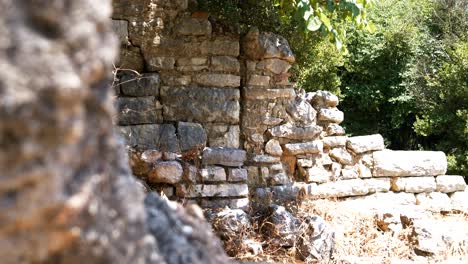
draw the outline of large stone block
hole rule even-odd
[[[139,75],[132,73],[123,74],[119,81],[121,93],[126,96],[140,97],[145,96],[159,96],[160,78],[159,74],[155,73],[146,73]]]
[[[434,177],[400,177],[392,179],[392,191],[401,192],[417,193],[428,192],[434,192],[436,189],[436,182]]]
[[[182,178],[183,173],[183,169],[180,163],[176,161],[165,161],[154,164],[154,168],[150,172],[148,176],[148,180],[153,183],[165,183],[174,184],[180,182]]]
[[[259,75],[253,74],[254,75],[249,75],[247,82],[247,86],[249,87],[254,86],[266,87],[270,86],[270,82],[271,78],[270,76]]]
[[[278,163],[281,161],[280,157],[275,156],[263,155],[255,155],[249,160],[254,164],[258,165],[265,164],[271,164]]]
[[[137,97],[133,98],[127,97],[119,97],[116,99],[117,109],[117,117],[119,125],[133,125],[146,124],[163,123],[162,107],[158,101],[152,97]]]
[[[328,122],[332,122],[338,124],[340,124],[344,119],[344,113],[336,108],[320,108],[318,112],[318,120]]]
[[[318,166],[313,166],[312,168],[308,168],[306,172],[306,181],[309,182],[321,183],[325,183],[330,181],[332,177],[332,172],[327,170],[322,166]]]
[[[293,118],[296,123],[306,125],[314,125],[315,123],[317,112],[307,101],[300,98],[301,97],[296,97],[296,100],[294,100],[287,106],[286,110],[289,115]]]
[[[241,167],[246,160],[246,151],[237,149],[217,148],[207,148],[203,151],[202,160],[203,165],[220,165],[234,167]]]
[[[176,130],[174,126],[170,124],[163,124],[161,125],[152,124],[148,125],[123,126],[118,128],[125,141],[128,146],[135,148],[144,150],[147,149],[156,149],[161,151],[179,153],[179,145],[178,140],[176,134]]]
[[[208,137],[208,146],[211,147],[237,148],[239,148],[240,129],[238,125],[232,125],[210,124],[205,124],[204,126],[207,131]]]
[[[275,137],[291,139],[296,140],[312,140],[316,138],[322,131],[322,127],[313,125],[310,126],[300,127],[288,123],[286,124],[274,127],[268,130],[271,136]]]
[[[274,156],[282,156],[283,152],[282,148],[278,140],[272,139],[266,143],[265,148],[266,153],[267,153]]]
[[[175,58],[173,57],[167,57],[153,56],[151,57],[146,59],[147,63],[148,70],[151,71],[169,70],[173,70],[174,68],[175,62]]]
[[[306,98],[307,99],[312,103],[314,107],[318,109],[326,107],[335,107],[338,105],[339,101],[338,97],[330,92],[328,91],[322,91],[320,90],[316,92],[307,93]]]
[[[334,148],[329,154],[331,158],[332,158],[340,163],[344,165],[349,165],[353,164],[353,157],[349,152],[342,148]]]
[[[375,135],[360,136],[352,137],[348,138],[347,145],[348,149],[352,150],[353,152],[358,154],[370,151],[375,151],[382,150],[385,148],[384,141],[383,137],[379,134],[373,134]]]
[[[294,89],[275,89],[255,88],[244,88],[244,94],[246,99],[251,100],[271,100],[281,98],[294,98],[296,95]]]
[[[236,124],[239,122],[240,108],[239,100],[240,98],[240,91],[236,89],[197,88],[193,87],[188,88],[184,87],[161,87],[161,100],[163,105],[165,121],[183,121],[207,123],[219,122],[220,123]]]
[[[202,150],[206,145],[207,137],[206,133],[204,129],[200,124],[194,123],[182,122],[178,122],[178,133],[180,148],[182,152],[195,149]]]
[[[310,154],[319,153],[323,151],[323,142],[319,140],[314,141],[301,143],[299,143],[285,144],[284,147],[287,152],[292,155]]]
[[[204,73],[202,74],[196,75],[193,79],[194,82],[202,86],[213,87],[239,87],[240,85],[240,80],[241,82],[240,76],[230,74],[210,73]]]
[[[115,66],[122,69],[127,69],[134,70],[138,72],[140,72],[144,70],[144,64],[145,64],[143,56],[139,47],[131,46],[124,46],[126,47],[121,47],[119,57],[117,61],[115,62]]]
[[[260,70],[264,71],[268,71],[274,74],[280,74],[285,73],[291,68],[291,64],[286,61],[279,59],[274,58],[272,59],[266,59],[259,62],[256,66],[257,69]]]
[[[451,201],[449,197],[446,193],[436,192],[433,192],[429,193],[422,193],[416,194],[416,201],[418,205],[426,209],[433,211],[449,211],[453,208],[452,207]]]
[[[218,39],[205,41],[200,44],[199,48],[202,55],[225,56],[239,57],[240,48],[240,45],[238,39],[224,38],[220,38]],[[192,48],[193,50],[193,44],[191,44]]]
[[[329,137],[324,137],[323,139],[323,143],[324,147],[333,148],[338,147],[342,147],[346,146],[346,144],[348,137],[346,136],[333,136]]]
[[[191,17],[186,17],[181,20],[177,26],[176,24],[175,30],[176,34],[183,36],[210,36],[212,32],[212,26],[210,22],[206,19],[195,18]]]
[[[443,176],[440,176],[436,177],[437,192],[450,193],[460,191],[464,191],[466,187],[466,184],[463,176],[447,175]]]
[[[200,206],[204,208],[225,208],[227,207],[231,209],[237,209],[248,210],[249,206],[249,198],[236,198],[232,199],[216,199],[212,200],[202,199],[200,202]]]
[[[249,193],[247,184],[228,183],[230,184],[207,185],[199,184],[190,186],[190,187],[183,185],[177,185],[177,195],[180,197],[190,198],[205,197],[246,197]]]
[[[430,176],[445,175],[447,168],[447,160],[445,155],[443,152],[423,151],[396,151],[385,150],[381,151],[373,152],[374,164],[373,176]]]
[[[389,178],[373,178],[371,179],[365,179],[363,180],[366,187],[367,186],[369,190],[369,193],[384,192],[389,192],[391,188],[391,179]]]
[[[341,197],[356,196],[360,196],[365,195],[369,193],[369,187],[365,184],[363,180],[359,179],[352,179],[350,180],[345,180],[333,182],[330,182],[318,185],[312,189],[311,197],[321,198]]]
[[[239,73],[240,69],[240,64],[238,59],[234,57],[228,56],[217,56],[211,58],[211,69],[215,71],[238,73]]]
[[[233,182],[243,181],[247,181],[248,179],[248,173],[247,169],[239,168],[228,168],[228,181]]]
[[[243,52],[249,59],[256,60],[260,60],[270,58],[278,58],[292,63],[296,60],[292,52],[286,39],[278,35],[272,33],[266,32],[261,32],[256,28],[252,28],[244,38],[243,41]]]
[[[226,179],[227,179],[225,170],[223,167],[215,166],[208,166],[205,168],[201,169],[200,174],[203,182],[217,182],[226,181]]]

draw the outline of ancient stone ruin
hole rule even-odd
[[[288,72],[295,60],[287,41],[280,36],[252,28],[248,34],[242,37],[211,22],[205,12],[188,11],[187,1],[173,1],[165,5],[145,5],[143,1],[114,1],[113,25],[121,40],[121,58],[115,86],[117,114],[115,122],[126,143],[133,172],[147,183],[151,189],[158,190],[171,199],[188,202],[195,202],[206,208],[221,208],[227,206],[246,210],[258,204],[285,203],[306,198],[338,198],[373,195],[393,197],[406,197],[420,203],[429,202],[436,198],[457,203],[466,187],[463,176],[446,176],[447,160],[443,152],[386,150],[381,134],[348,137],[340,124],[344,119],[344,113],[338,109],[339,103],[338,97],[326,91],[308,92],[293,89]]]

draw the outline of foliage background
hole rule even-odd
[[[334,26],[345,28],[344,50],[337,50],[334,40],[325,30],[309,31],[304,28],[304,23],[292,13],[280,9],[276,0],[199,0],[198,8],[210,12],[212,21],[234,28],[240,33],[244,33],[252,26],[258,26],[261,30],[275,32],[287,38],[296,55],[297,63],[292,70],[297,86],[309,91],[328,90],[341,96],[341,108],[346,115],[343,125],[350,135],[361,135],[379,132],[383,135],[389,149],[441,150],[447,153],[449,161],[449,173],[468,176],[468,0],[375,0],[374,5],[367,10],[368,18],[377,28],[373,34],[358,28],[350,19],[333,19]]]

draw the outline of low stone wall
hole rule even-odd
[[[340,124],[344,119],[344,113],[338,109],[338,97],[326,91],[307,93],[302,90],[294,90],[288,72],[295,58],[285,39],[272,33],[260,32],[254,28],[243,37],[211,22],[208,14],[201,12],[189,12],[187,0],[161,1],[154,5],[116,0],[114,4],[114,26],[121,39],[122,53],[115,88],[117,94],[116,105],[119,115],[114,119],[126,141],[134,174],[141,178],[152,188],[165,193],[170,198],[195,201],[205,207],[249,208],[250,197],[261,204],[296,201],[306,197],[321,198],[338,198],[369,195],[384,192],[423,193],[429,195],[417,195],[421,201],[432,195],[453,194],[465,190],[463,176],[445,176],[447,165],[445,154],[440,152],[386,150],[382,135],[348,137]]]

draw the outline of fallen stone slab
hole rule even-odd
[[[379,134],[373,134],[375,135],[360,136],[352,137],[348,138],[347,143],[347,148],[358,154],[371,151],[375,151],[382,150],[385,148],[384,141],[383,137]]]
[[[220,165],[232,167],[241,167],[246,160],[246,151],[237,149],[219,148],[207,148],[203,151],[202,160],[203,165]]]
[[[444,152],[436,151],[401,151],[384,150],[380,151],[377,151],[373,153],[374,162],[373,177],[388,176],[431,176],[444,175],[447,170],[447,160]]]

